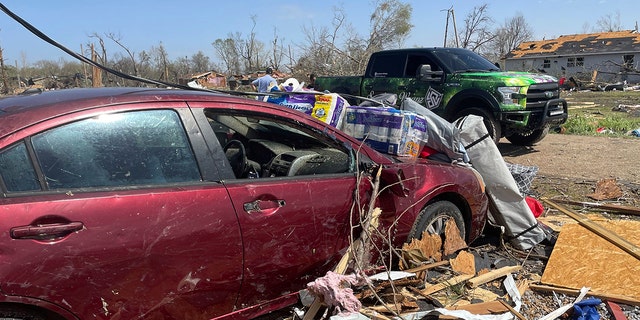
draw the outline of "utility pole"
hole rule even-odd
[[[443,47],[447,47],[447,44],[448,30],[450,16],[453,22],[454,34],[454,35],[456,47],[459,47],[459,43],[457,30],[454,11],[453,6],[445,11],[447,11],[446,23],[445,27],[444,42]]]

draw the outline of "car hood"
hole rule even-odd
[[[507,86],[527,86],[535,84],[557,82],[557,78],[544,74],[538,74],[523,72],[466,72],[462,73],[457,73],[456,76],[463,80],[480,80],[503,83]]]

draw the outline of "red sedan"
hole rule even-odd
[[[344,133],[298,111],[254,100],[204,92],[163,89],[123,88],[61,90],[0,99],[0,317],[39,319],[170,319],[251,318],[296,302],[298,290],[333,268],[348,247],[356,211],[369,205],[372,188],[370,173],[381,166],[380,193],[374,203],[382,209],[380,229],[389,231],[396,246],[428,229],[440,233],[443,221],[454,218],[467,242],[480,235],[486,218],[487,201],[481,182],[471,169],[422,159],[405,161],[377,152]]]

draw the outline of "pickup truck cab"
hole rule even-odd
[[[394,93],[398,95],[399,100],[409,97],[451,122],[470,114],[482,116],[488,131],[496,142],[502,137],[506,137],[514,145],[532,145],[542,140],[553,126],[558,126],[567,120],[567,103],[560,96],[557,79],[549,75],[520,72],[505,72],[483,57],[467,49],[453,48],[413,48],[375,52],[370,58],[364,76],[328,77],[317,77],[315,84],[317,90],[326,90],[351,96],[371,97],[381,93]],[[350,103],[357,103],[357,100],[351,99]]]

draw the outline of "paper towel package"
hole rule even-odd
[[[332,94],[317,95],[315,98],[315,103],[311,112],[311,116],[324,122],[334,127],[340,127],[345,112],[345,108],[349,106],[349,103],[343,98],[337,94],[331,93]]]
[[[417,157],[426,139],[426,119],[418,114],[385,107],[372,107],[350,106],[346,108],[345,119],[342,128],[344,132],[358,139],[363,141],[378,151],[400,156]]]
[[[313,108],[316,100],[315,95],[311,94],[294,94],[290,95],[284,95],[280,97],[269,97],[267,101],[273,103],[277,104],[282,105],[295,110],[300,111],[308,115],[312,115]]]

